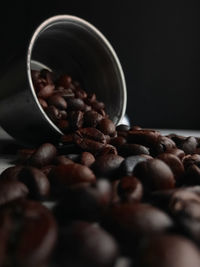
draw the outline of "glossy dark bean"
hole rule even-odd
[[[168,151],[168,152],[173,154],[181,159],[185,156],[185,152],[183,150],[179,149],[176,147],[177,148],[173,148],[169,150]]]
[[[138,255],[136,267],[153,267],[158,266],[158,262],[160,267],[198,267],[200,264],[200,258],[198,249],[192,242],[185,238],[177,235],[161,235],[159,236],[155,236],[144,243]]]
[[[87,127],[96,127],[98,123],[102,120],[103,116],[96,111],[92,110],[85,112],[84,117],[84,125]]]
[[[120,148],[119,147],[127,142],[125,138],[121,136],[116,136],[118,137],[111,138],[110,143],[112,145],[116,147],[116,148]]]
[[[200,166],[200,155],[198,154],[191,154],[184,156],[182,159],[183,164],[186,170],[189,166],[190,166],[194,164],[198,166]]]
[[[29,190],[29,198],[34,199],[38,199],[40,200],[45,198],[49,195],[50,191],[50,184],[48,179],[46,175],[40,170],[36,168],[32,167],[25,167],[19,172],[18,176],[18,180],[26,185]]]
[[[154,144],[152,144],[151,148],[153,153],[157,155],[158,154],[169,151],[170,150],[174,148],[175,148],[176,145],[175,145],[174,141],[169,138],[165,136],[160,136],[157,138],[157,142]]]
[[[74,163],[73,162],[73,160],[69,158],[64,155],[59,155],[61,156],[57,156],[54,161],[55,164],[57,165],[62,164],[66,165]]]
[[[76,134],[82,137],[82,138],[86,138],[94,140],[99,142],[106,143],[106,138],[104,134],[100,131],[97,129],[90,127],[86,128],[83,128],[77,131],[76,130]]]
[[[185,173],[184,181],[183,183],[187,185],[200,185],[200,168],[195,164],[193,164],[188,167],[187,168],[187,169]]]
[[[192,136],[186,138],[177,146],[181,149],[187,154],[192,154],[196,152],[197,147],[198,143],[196,138]]]
[[[124,159],[124,158],[118,155],[111,154],[107,154],[96,158],[96,160],[92,167],[95,173],[100,176],[107,177],[113,177],[117,178],[118,174],[119,168]]]
[[[145,154],[149,155],[150,153],[149,154],[149,149],[146,147],[142,145],[136,144],[131,144],[125,143],[118,147],[118,150],[121,155],[125,157],[131,156],[134,155],[138,155]]]
[[[130,176],[126,176],[121,179],[118,185],[118,193],[120,197],[123,202],[138,202],[142,199],[143,193],[143,187],[141,183],[136,177]]]
[[[60,119],[57,123],[56,121],[57,126],[66,134],[66,133],[70,132],[71,128],[70,127],[69,121],[67,120]]]
[[[46,99],[47,98],[51,95],[52,95],[55,87],[54,86],[54,85],[49,84],[45,86],[38,92],[37,96],[40,98]]]
[[[48,101],[48,104],[51,105],[52,105],[61,110],[66,109],[67,107],[67,103],[63,97],[57,94],[53,94],[55,95],[50,96],[47,101]]]
[[[38,98],[38,100],[40,104],[43,108],[47,108],[48,106],[47,102],[43,99],[42,98]]]
[[[78,98],[69,98],[67,102],[68,108],[68,110],[84,110],[85,106],[84,101],[82,99]]]
[[[138,163],[144,161],[149,160],[143,155],[133,155],[135,156],[130,156],[125,158],[125,159],[122,163],[120,167],[120,171],[123,176],[132,176],[134,169]]]
[[[138,164],[137,165],[134,170],[134,175],[141,180],[144,186],[147,190],[163,190],[170,189],[174,188],[175,184],[175,181],[174,176],[171,170],[166,163],[158,159],[150,159],[150,160],[142,162]]]
[[[70,125],[72,130],[76,130],[82,128],[84,120],[83,118],[84,114],[82,111],[71,111],[69,114],[69,119]]]
[[[64,164],[59,165],[55,167],[52,171],[51,176],[51,181],[52,179],[53,183],[57,183],[63,185],[69,186],[75,184],[84,182],[89,183],[94,183],[96,179],[95,175],[94,174],[91,169],[90,169],[86,166],[77,163],[73,163],[73,164],[64,165]]]
[[[110,230],[118,236],[123,239],[132,239],[132,243],[144,236],[154,235],[162,233],[167,231],[173,226],[173,222],[167,214],[159,209],[152,206],[148,204],[130,203],[124,204],[117,204],[112,206],[108,212],[107,217],[105,218],[107,226]]]
[[[3,179],[0,183],[0,205],[2,205],[15,200],[23,198],[26,198],[29,193],[29,190],[26,185],[21,182],[13,180],[3,181]]]
[[[0,182],[3,181],[17,181],[18,179],[18,175],[21,170],[22,170],[23,166],[21,165],[15,165],[17,166],[13,166],[9,167],[2,172],[0,176]]]
[[[152,130],[146,130],[140,129],[142,130],[130,130],[128,134],[128,142],[133,143],[140,144],[149,147],[155,146],[156,143],[157,145],[158,139],[161,135],[160,132]]]
[[[80,157],[80,162],[81,164],[86,166],[89,167],[95,162],[95,157],[93,156],[94,155],[88,152],[83,152]]]
[[[114,266],[117,259],[119,253],[119,249],[117,244],[114,238],[107,232],[100,227],[83,221],[77,221],[71,223],[67,228],[67,232],[66,230],[62,235],[60,244],[61,244],[58,248],[58,256],[57,260],[60,266],[65,266],[88,267],[110,267]]]
[[[56,157],[57,151],[54,145],[53,145],[49,143],[44,143],[32,154],[29,160],[29,164],[36,167],[40,167],[39,168],[46,165],[49,165],[54,159]]]
[[[159,155],[158,158],[165,162],[171,169],[174,175],[175,180],[181,179],[183,177],[184,173],[184,168],[183,164],[179,158],[173,154],[169,153],[163,153]]]
[[[68,75],[64,74],[60,76],[57,82],[57,85],[62,86],[67,89],[68,88],[70,87],[72,80],[72,78]]]
[[[129,125],[121,124],[119,125],[117,125],[116,130],[119,131],[129,131],[130,130],[130,126]]]
[[[55,106],[48,106],[45,110],[45,111],[48,116],[53,122],[57,122],[57,120],[61,119],[62,115],[59,111]]]
[[[114,124],[110,119],[106,118],[105,118],[101,120],[100,121],[98,124],[98,129],[102,132],[107,135],[112,135],[114,134],[116,129]]]

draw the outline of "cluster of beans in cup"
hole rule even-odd
[[[14,166],[7,168],[0,176],[0,215],[1,219],[0,232],[1,239],[0,254],[0,266],[77,267],[200,267],[200,140],[196,137],[185,137],[174,134],[166,136],[155,130],[141,128],[137,126],[118,125],[117,127],[111,122],[103,109],[93,108],[99,103],[94,96],[89,105],[88,99],[92,99],[76,84],[73,88],[74,83],[69,76],[63,76],[54,81],[54,88],[50,96],[44,97],[45,88],[51,84],[52,74],[45,70],[33,73],[42,84],[37,91],[40,103],[51,118],[49,110],[57,110],[56,114],[65,113],[65,119],[60,115],[54,121],[58,125],[63,124],[68,125],[60,141],[56,144],[45,143],[35,148],[23,148],[18,151],[18,158]],[[86,106],[90,106],[91,110],[73,110],[69,108],[61,109],[50,101],[51,97],[61,97],[60,93],[70,89],[60,84],[62,79],[70,81],[70,87],[74,97],[64,98],[67,108],[71,105],[68,99],[82,99]],[[70,118],[79,113],[83,119],[80,124],[74,119],[75,125]],[[80,90],[82,95],[86,94],[84,98],[80,97]]]
[[[104,103],[97,101],[95,93],[88,94],[81,88],[80,84],[76,81],[72,80],[71,76],[64,74],[57,77],[54,73],[44,69],[40,71],[32,70],[32,77],[33,83],[39,102],[46,113],[51,120],[65,133],[72,132],[80,128],[89,126],[96,127],[104,127],[105,122],[104,121],[107,117],[104,108]],[[92,125],[90,124],[92,119]]]

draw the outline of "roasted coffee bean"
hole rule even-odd
[[[193,164],[186,168],[188,169],[186,170],[184,179],[183,183],[186,185],[200,185],[200,168],[195,164]]]
[[[150,153],[149,154],[149,149],[146,147],[142,145],[136,144],[131,144],[125,143],[118,147],[119,154],[125,157],[131,156],[134,155],[138,155],[145,154],[149,155]]]
[[[110,143],[110,144],[114,146],[118,149],[119,147],[127,142],[125,138],[121,136],[116,136],[118,137],[111,138]]]
[[[86,166],[89,167],[95,162],[95,157],[93,156],[94,155],[88,152],[83,152],[80,157],[80,162],[81,164]]]
[[[79,87],[80,88],[76,88],[75,92],[75,96],[76,98],[85,99],[87,97],[87,93]]]
[[[19,149],[17,154],[18,156],[17,163],[19,164],[23,164],[27,162],[27,161],[35,151],[35,149],[28,149],[22,148],[24,149]]]
[[[139,163],[135,168],[133,174],[142,181],[142,182],[144,186],[147,190],[164,190],[174,188],[175,184],[175,181],[174,176],[171,170],[166,163],[158,159],[150,159],[150,160]]]
[[[70,132],[71,128],[70,129],[70,125],[68,120],[63,120],[61,119],[56,123],[59,128],[66,134],[66,133]]]
[[[159,209],[152,206],[148,204],[132,203],[126,203],[122,204],[118,204],[111,206],[110,211],[109,209],[105,218],[105,226],[107,228],[121,239],[126,239],[130,241],[134,244],[133,242],[137,242],[141,237],[153,236],[157,234],[163,233],[169,230],[173,227],[173,223],[169,216],[164,212]]]
[[[103,116],[98,113],[97,111],[91,110],[86,112],[85,111],[84,118],[84,125],[87,127],[96,127],[99,122],[103,119]]]
[[[117,149],[113,146],[109,144],[106,144],[101,150],[99,154],[100,155],[102,156],[108,154],[112,154],[117,155],[118,153],[117,154]]]
[[[59,111],[55,106],[48,106],[45,110],[46,113],[50,119],[54,122],[57,122],[60,118],[61,120],[62,115]]]
[[[173,154],[181,159],[185,156],[185,152],[182,150],[177,148],[173,148],[169,150],[168,149],[168,153],[172,153]]]
[[[60,245],[57,249],[58,253],[57,261],[60,266],[65,266],[88,267],[110,267],[114,266],[118,256],[119,252],[118,245],[113,237],[99,226],[82,221],[76,221],[69,224],[65,232],[61,234],[61,238]]]
[[[40,200],[45,198],[49,195],[50,191],[50,184],[48,179],[46,175],[40,170],[36,168],[32,167],[24,167],[26,168],[22,168],[18,175],[18,180],[26,185],[29,190],[29,198],[34,199],[38,199]]]
[[[63,97],[58,94],[53,94],[55,95],[50,96],[47,101],[50,106],[52,105],[61,110],[63,110],[67,108],[67,103]]]
[[[143,243],[137,256],[137,260],[136,267],[153,267],[157,266],[162,267],[198,267],[200,264],[200,258],[198,249],[192,242],[185,238],[177,235],[159,235],[152,238]]]
[[[106,138],[104,134],[100,131],[99,130],[94,128],[89,127],[87,128],[83,128],[77,131],[76,130],[76,134],[84,138],[86,138],[94,140],[102,143],[106,143]]]
[[[94,154],[95,155],[96,155],[100,154],[103,149],[105,148],[106,144],[96,141],[86,138],[81,138],[80,136],[76,135],[75,136],[75,141],[76,143],[82,150],[90,152]]]
[[[63,87],[59,87],[55,89],[57,89],[55,92],[55,94],[59,94],[61,96],[66,100],[68,100],[70,98],[74,98],[75,96],[74,91],[73,93],[72,89],[68,88],[70,89],[64,89]]]
[[[55,146],[49,143],[44,143],[38,148],[36,150],[31,156],[29,159],[29,163],[31,166],[40,167],[38,168],[45,166],[45,165],[49,165],[54,159],[56,157],[57,151]]]
[[[183,164],[180,159],[176,156],[170,153],[163,153],[159,155],[158,158],[165,162],[171,169],[174,175],[175,180],[181,179],[183,177],[184,173],[184,168]]]
[[[68,110],[84,110],[85,106],[84,101],[82,99],[78,98],[69,98],[67,102],[68,108]]]
[[[2,172],[0,176],[0,182],[3,181],[17,181],[18,179],[18,175],[21,170],[22,170],[23,166],[21,165],[15,165],[17,166],[13,166],[9,167]]]
[[[94,171],[98,176],[107,177],[117,178],[118,174],[119,168],[124,159],[124,158],[118,155],[112,154],[105,154],[105,155],[98,157],[92,167]]]
[[[84,120],[83,117],[84,115],[82,111],[72,111],[69,113],[69,117],[70,125],[72,130],[76,130],[82,128]]]
[[[121,124],[117,126],[116,129],[118,131],[129,131],[130,130],[130,126],[129,125]]]
[[[102,102],[96,101],[92,101],[91,104],[92,108],[97,111],[101,111],[102,110],[105,108],[105,104]]]
[[[200,166],[200,155],[198,154],[194,154],[190,155],[191,154],[184,156],[182,159],[183,164],[185,168],[186,169],[192,165],[194,164],[198,166]]]
[[[153,145],[153,147],[157,144],[158,140],[158,139],[161,135],[160,132],[153,130],[146,130],[140,129],[142,130],[130,130],[128,133],[128,142],[133,143],[140,144],[151,148]]]
[[[180,141],[183,141],[176,145],[181,149],[187,154],[191,154],[195,153],[198,145],[197,139],[195,137],[191,136],[189,137],[188,137],[183,140]]]
[[[156,155],[161,153],[166,152],[174,148],[175,148],[176,145],[175,145],[174,141],[169,138],[165,136],[159,136],[156,143],[153,146],[153,143],[151,147],[153,154],[155,154]]]
[[[102,132],[107,135],[112,135],[114,134],[116,129],[114,124],[110,119],[106,118],[105,118],[101,120],[100,120],[98,124],[98,129]]]
[[[62,86],[67,89],[70,87],[72,80],[72,78],[68,75],[64,74],[60,76],[57,82],[57,85]]]
[[[54,90],[55,86],[51,84],[48,84],[42,88],[37,94],[38,98],[42,98],[45,99],[52,95]]]
[[[67,119],[67,114],[66,110],[61,110],[59,111],[61,118],[61,120],[63,120]]]
[[[23,198],[26,198],[29,193],[29,190],[26,185],[21,182],[13,180],[4,180],[6,181],[1,180],[0,185],[0,205],[2,205],[15,200]]]
[[[44,174],[48,177],[49,174],[55,166],[56,165],[46,165],[40,169]]]
[[[133,155],[135,156],[130,156],[125,158],[125,159],[122,163],[120,167],[120,171],[123,176],[132,176],[134,169],[138,163],[144,161],[149,160],[143,155]]]
[[[56,223],[50,211],[38,202],[28,201],[22,200],[24,201],[16,201],[4,206],[0,210],[0,215],[1,221],[0,232],[3,233],[2,238],[2,244],[0,248],[1,260],[1,266],[25,266],[29,267],[36,266],[41,266],[48,263],[50,254],[55,246],[55,244],[57,237],[57,230]]]
[[[43,109],[47,108],[48,106],[47,102],[43,99],[42,98],[38,98],[38,100]]]
[[[138,202],[142,199],[143,193],[143,187],[141,183],[136,177],[130,176],[126,176],[121,179],[118,185],[118,193],[120,197],[123,202]]]
[[[63,189],[62,187],[64,186],[68,187],[75,184],[84,183],[88,183],[92,184],[96,182],[96,178],[94,174],[91,169],[90,169],[86,166],[77,163],[73,163],[73,164],[64,165],[64,164],[59,165],[54,168],[50,174],[50,176],[52,187],[58,188],[58,190]]]
[[[74,163],[73,162],[73,160],[69,158],[64,155],[59,155],[61,156],[57,156],[54,161],[55,164],[57,165],[62,164],[66,165]]]

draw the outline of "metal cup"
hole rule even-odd
[[[106,111],[115,124],[119,123],[124,115],[126,107],[126,86],[123,72],[118,58],[114,50],[106,38],[92,25],[86,21],[77,17],[68,15],[58,15],[45,20],[34,32],[28,46],[27,54],[20,61],[13,63],[6,72],[0,79],[0,124],[8,133],[16,139],[26,144],[35,144],[47,141],[56,141],[62,134],[61,130],[49,119],[40,105],[34,90],[31,75],[31,69],[35,69],[48,68],[57,73],[65,73],[69,74],[76,80],[80,82],[83,88],[88,92],[92,92],[96,93],[98,100],[103,101],[106,107]]]

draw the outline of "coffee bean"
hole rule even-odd
[[[117,244],[114,238],[108,233],[100,227],[83,221],[76,221],[67,226],[67,230],[62,235],[60,244],[62,244],[58,248],[58,256],[57,260],[60,265],[64,266],[91,267],[109,267],[114,266],[117,259],[119,253],[119,249]],[[61,247],[66,249],[61,249]]]
[[[67,108],[67,103],[63,97],[57,94],[53,94],[55,95],[50,96],[47,101],[49,102],[47,103],[51,106],[52,105],[61,110],[63,110]]]
[[[192,165],[194,164],[198,166],[200,166],[200,155],[198,154],[194,154],[190,155],[191,154],[184,156],[182,159],[183,164],[185,168],[186,169]]]
[[[54,122],[57,122],[60,118],[61,120],[62,115],[59,111],[55,106],[48,106],[45,110],[46,113],[50,119]]]
[[[84,110],[85,106],[84,101],[82,99],[78,98],[69,98],[67,102],[68,108],[68,110]]]
[[[118,137],[111,138],[110,143],[110,144],[114,146],[118,149],[119,147],[127,142],[125,138],[121,136],[116,136]]]
[[[73,160],[69,158],[64,155],[59,155],[61,156],[57,156],[54,161],[56,165],[62,164],[66,165],[74,163],[73,162]]]
[[[68,75],[64,74],[60,76],[57,82],[57,85],[62,86],[67,89],[68,88],[70,87],[72,80],[72,78]]]
[[[38,98],[38,100],[43,109],[47,108],[48,106],[47,102],[43,99],[42,98]]]
[[[45,99],[52,95],[53,92],[55,87],[53,86],[55,85],[48,84],[42,88],[37,94],[38,97],[41,98]]]
[[[137,256],[137,262],[136,267],[151,267],[158,266],[159,261],[159,267],[186,267],[190,266],[191,267],[195,267],[199,266],[200,262],[199,250],[192,242],[185,238],[177,235],[158,235],[160,236],[155,236],[143,244]]]
[[[158,159],[150,159],[150,160],[139,163],[135,168],[133,173],[136,177],[140,179],[147,190],[164,190],[174,188],[175,184],[175,181],[174,176],[171,170],[166,163]]]
[[[110,119],[106,118],[105,118],[101,120],[100,120],[98,124],[98,129],[102,132],[107,135],[112,135],[114,134],[116,129],[115,130],[115,126],[114,124]]]
[[[0,183],[0,205],[2,205],[15,200],[23,198],[26,198],[29,193],[29,191],[26,185],[21,182],[13,180],[7,180],[3,181],[3,179]]]
[[[80,161],[81,164],[86,166],[89,167],[95,162],[95,158],[91,153],[87,152],[84,152],[81,154]]]
[[[82,128],[84,120],[83,117],[84,115],[82,111],[72,111],[69,113],[69,117],[70,125],[72,130],[76,130]]]
[[[103,116],[98,113],[97,111],[91,110],[86,112],[85,111],[84,118],[84,123],[86,127],[96,127],[98,123],[102,120]]]
[[[66,186],[64,185],[68,186],[79,183],[85,183],[83,182],[90,183],[94,183],[96,179],[96,178],[94,174],[88,167],[77,163],[73,163],[73,164],[64,165],[64,164],[59,165],[55,167],[52,171],[51,175],[51,179],[53,183],[56,183]]]
[[[119,154],[125,157],[127,157],[133,155],[138,155],[145,154],[149,155],[150,153],[149,154],[149,149],[146,147],[142,145],[136,144],[130,144],[126,143],[124,144],[123,144],[118,148]]]
[[[124,159],[124,158],[118,155],[111,154],[107,154],[96,158],[96,160],[92,167],[95,173],[100,176],[107,177],[117,178],[119,168]]]
[[[166,232],[173,227],[173,223],[169,216],[164,212],[159,209],[152,206],[148,204],[130,203],[120,204],[113,205],[110,209],[107,214],[105,225],[114,233],[121,239],[126,239],[133,242],[139,241],[142,237],[146,236],[150,236]]]
[[[135,156],[130,156],[125,158],[125,159],[122,163],[120,167],[120,170],[123,176],[132,176],[134,169],[138,163],[144,161],[149,160],[143,155],[133,155]]]
[[[176,156],[170,153],[163,153],[159,155],[158,158],[165,162],[171,169],[174,175],[175,180],[181,179],[183,177],[184,173],[184,168],[183,164],[180,159]]]
[[[31,156],[29,160],[29,164],[36,167],[41,167],[50,164],[52,162],[56,155],[57,151],[54,145],[53,145],[49,143],[44,143],[46,144],[42,144]]]
[[[45,198],[49,195],[50,191],[50,184],[45,174],[40,170],[36,168],[32,167],[24,167],[26,168],[22,168],[18,175],[18,180],[26,185],[29,190],[29,197],[32,199],[38,199],[40,200]]]
[[[143,193],[143,187],[140,181],[136,178],[132,176],[126,176],[121,179],[118,185],[118,193],[120,197],[123,202],[138,202],[142,199]]]
[[[116,129],[118,131],[129,131],[130,130],[130,126],[129,125],[121,124],[117,126]]]

